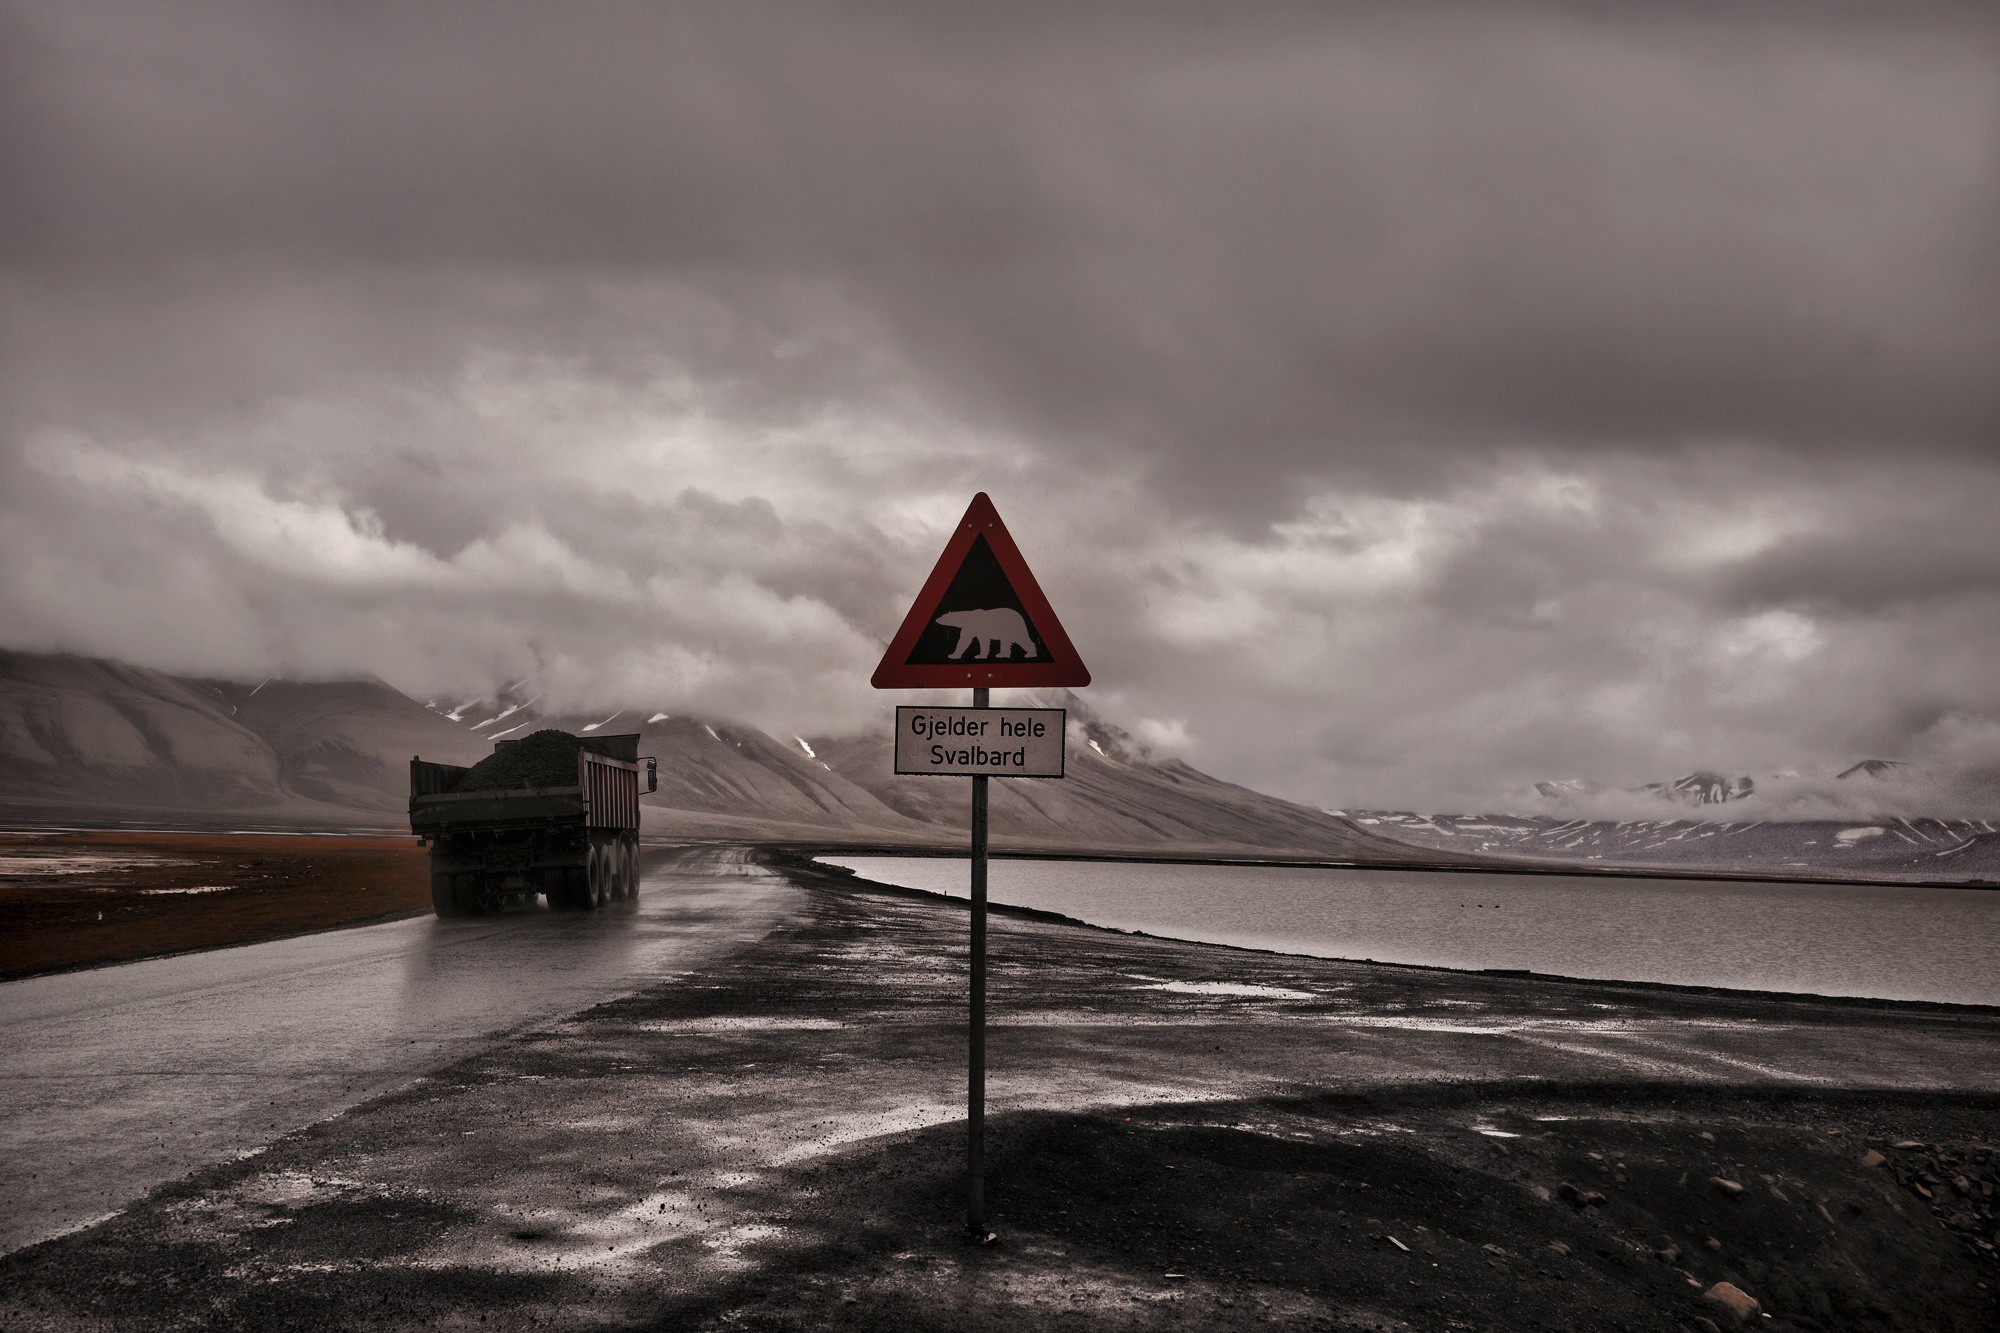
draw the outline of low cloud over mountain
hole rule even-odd
[[[642,752],[658,759],[659,790],[645,797],[645,834],[658,838],[736,838],[895,846],[961,846],[968,817],[966,782],[893,776],[888,737],[841,740],[774,737],[746,726],[659,711],[566,716],[543,711],[533,691],[421,705],[379,682],[204,682],[92,658],[0,653],[0,814],[46,822],[129,820],[171,823],[403,827],[410,757],[469,764],[489,753],[494,741],[552,725],[581,734],[638,733]],[[992,824],[996,847],[1389,861],[1444,860],[1372,836],[1339,818],[1216,780],[1177,760],[1160,758],[1069,696],[1052,701],[1072,710],[1067,779],[994,783]]]
[[[1786,770],[1762,775],[1697,772],[1677,779],[1622,788],[1586,780],[1542,781],[1487,809],[1532,816],[1555,813],[1570,818],[1644,820],[1668,817],[1669,810],[1695,819],[1771,821],[1938,818],[1979,820],[2000,817],[2000,772],[1986,768],[1868,759],[1811,771]]]
[[[1873,755],[2000,770],[2000,279],[2000,12],[1970,3],[1575,6],[1523,0],[1423,4],[643,4],[441,0],[405,6],[18,0],[1,16],[0,647],[110,658],[186,678],[378,678],[415,697],[536,677],[552,710],[669,709],[788,735],[866,736],[880,715],[868,670],[972,491],[991,491],[1093,671],[1104,710],[1203,770],[1311,805],[1486,809],[1524,774],[1592,774],[1617,787],[1693,772],[1764,773]]]

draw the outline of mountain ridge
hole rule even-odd
[[[643,798],[648,836],[933,848],[960,844],[970,815],[964,782],[893,776],[887,718],[879,736],[779,739],[749,725],[646,710],[575,716],[547,711],[525,681],[485,700],[418,702],[378,680],[317,682],[271,679],[256,684],[190,677],[75,655],[0,652],[0,813],[13,819],[401,828],[410,757],[469,765],[490,752],[492,742],[551,725],[580,734],[634,732],[659,763],[659,791]],[[1066,692],[1050,697],[1069,710],[1068,777],[1060,781],[1000,781],[992,784],[992,845],[1002,850],[1342,860],[1369,863],[1478,862],[1458,852],[1423,852],[1333,816],[1213,778],[1179,759],[1154,757],[1123,730]]]
[[[419,703],[378,680],[241,682],[191,677],[76,655],[0,651],[0,816],[34,822],[170,822],[194,825],[402,829],[409,757],[470,764],[490,753],[492,742],[548,725],[583,734],[632,731],[659,761],[660,790],[644,798],[649,837],[936,849],[962,845],[969,814],[965,783],[893,774],[888,719],[875,735],[777,738],[748,725],[642,709],[580,716],[546,712],[524,681],[493,698]],[[1864,759],[1823,783],[1786,774],[1759,783],[1707,771],[1614,796],[1646,802],[1641,818],[1604,818],[1579,808],[1592,794],[1564,787],[1555,813],[1527,816],[1424,816],[1407,812],[1314,810],[1212,777],[1177,757],[1157,755],[1069,691],[1023,694],[1019,702],[1067,709],[1067,777],[1060,781],[1006,780],[991,784],[991,845],[1006,852],[1288,859],[1352,863],[1746,870],[1975,882],[2000,878],[2000,810],[1989,820],[1895,814],[1759,820],[1757,806],[1800,791],[1892,797],[1925,781],[1915,766]]]
[[[604,716],[543,713],[517,688],[490,699],[430,706],[484,735],[503,738],[544,725],[585,733],[637,731],[642,750],[659,755],[661,791],[646,801],[649,809],[672,809],[677,826],[695,828],[738,818],[744,806],[868,844],[932,846],[962,838],[970,816],[964,783],[893,774],[888,716],[879,734],[854,737],[795,737],[790,745],[749,726],[636,710]],[[1070,715],[1065,779],[996,781],[989,789],[991,842],[996,849],[1245,856],[1383,863],[1478,861],[1453,852],[1423,854],[1393,840],[1370,835],[1341,818],[1214,778],[1176,758],[1155,756],[1069,691],[1021,692],[1021,706],[1064,707]]]
[[[1494,815],[1421,815],[1406,811],[1353,811],[1349,817],[1383,836],[1436,852],[1457,851],[1572,868],[1657,869],[1679,873],[1717,871],[1949,883],[2000,883],[2000,819],[1907,818],[1775,821],[1686,816],[1623,820]]]
[[[122,818],[229,817],[278,823],[385,824],[406,805],[403,789],[411,747],[428,746],[447,758],[477,757],[485,748],[379,680],[326,684],[268,681],[256,686],[192,677],[77,655],[0,651],[0,807],[19,818],[112,815]]]

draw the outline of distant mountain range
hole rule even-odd
[[[1732,777],[1710,771],[1700,771],[1669,782],[1648,783],[1629,790],[1635,794],[1645,794],[1688,805],[1719,804],[1753,795],[1756,789],[1755,780],[1747,775]],[[1533,787],[1538,796],[1553,804],[1561,804],[1585,797],[1602,794],[1606,790],[1602,785],[1578,780],[1536,782]]]
[[[181,677],[126,664],[74,656],[0,652],[0,810],[17,818],[232,819],[270,823],[387,823],[407,805],[407,759],[418,751],[453,762],[473,762],[490,747],[379,681],[311,685],[276,680],[249,684]]]
[[[1672,805],[1695,807],[1750,802],[1765,808],[1772,817],[1803,812],[1789,808],[1817,802],[1822,815],[1881,813],[1982,815],[1989,811],[2000,815],[2000,775],[1941,771],[1897,760],[1869,758],[1814,775],[1791,769],[1758,777],[1701,770],[1676,779],[1620,788],[1584,778],[1533,783],[1533,801],[1549,810],[1585,815],[1605,812],[1599,807],[1617,805],[1636,813],[1650,800],[1657,808]],[[1644,798],[1636,804],[1620,797]]]
[[[469,764],[490,752],[492,742],[550,726],[581,734],[637,732],[643,752],[659,757],[660,788],[645,801],[650,836],[952,847],[963,838],[968,816],[964,782],[892,777],[888,725],[869,738],[776,738],[744,725],[645,710],[585,717],[546,713],[528,688],[490,699],[413,701],[380,681],[243,683],[198,679],[78,656],[0,652],[0,817],[41,822],[153,822],[203,825],[401,827],[410,757]],[[995,846],[1023,849],[1396,862],[1474,861],[1476,855],[1428,853],[1364,831],[1343,819],[1217,780],[1178,760],[1150,758],[1127,734],[1066,695],[1071,720],[1067,779],[993,783],[992,827]]]
[[[795,737],[782,741],[751,727],[644,710],[589,717],[543,713],[524,687],[489,699],[432,701],[430,706],[480,735],[504,739],[549,725],[580,734],[638,732],[642,751],[660,758],[660,792],[650,800],[658,826],[692,836],[753,836],[824,840],[831,829],[850,841],[888,845],[951,845],[963,838],[969,815],[966,783],[935,778],[894,776],[888,717],[877,734],[857,738]],[[1362,831],[1346,820],[1213,778],[1177,759],[1151,757],[1125,732],[1066,691],[1019,702],[1069,710],[1065,779],[993,782],[990,815],[994,846],[1025,850],[1118,852],[1392,862],[1469,862],[1479,858],[1452,853],[1426,854]]]
[[[1347,813],[1357,825],[1421,848],[1542,861],[1674,870],[1788,873],[1893,880],[2000,882],[2000,820],[1888,818],[1877,821],[1772,821],[1677,818],[1650,820],[1601,820],[1503,816],[1435,816],[1380,811]]]
[[[644,709],[594,717],[547,713],[527,686],[488,699],[414,701],[381,682],[211,681],[78,656],[0,652],[0,817],[23,822],[403,828],[409,757],[470,764],[490,752],[492,742],[550,725],[582,734],[638,732],[643,752],[659,757],[660,791],[646,799],[649,835],[917,847],[959,846],[967,823],[965,783],[892,775],[888,721],[865,737],[776,737],[744,725]],[[1216,779],[1175,758],[1157,757],[1066,691],[1032,702],[1069,709],[1067,778],[993,783],[994,846],[1019,850],[1473,865],[1503,861],[2000,882],[2000,801],[1989,817],[1934,818],[1894,808],[1940,788],[1915,766],[1870,758],[1825,779],[1700,773],[1619,793],[1577,784],[1547,784],[1548,813],[1523,816],[1428,816],[1406,812],[1313,810]],[[1590,808],[1606,799],[1636,806],[1628,819]],[[1832,792],[1844,807],[1812,815]],[[1809,812],[1760,819],[1767,809]]]
[[[1419,847],[1541,860],[1683,870],[1788,871],[1869,878],[2000,881],[2000,794],[1974,774],[1939,775],[1900,760],[1864,759],[1821,778],[1783,771],[1762,779],[1704,771],[1622,790],[1580,781],[1535,783],[1536,797],[1550,809],[1547,814],[1442,816],[1390,811],[1342,812],[1358,825]]]

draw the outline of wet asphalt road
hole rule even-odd
[[[0,984],[0,1254],[96,1220],[192,1169],[254,1152],[279,1137],[465,1057],[489,1043],[694,968],[762,937],[796,910],[796,894],[776,879],[748,874],[740,850],[650,852],[640,901],[594,915],[523,911],[470,923],[420,919]]]

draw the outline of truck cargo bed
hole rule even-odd
[[[582,739],[572,784],[457,790],[471,769],[411,759],[409,815],[412,831],[430,847],[433,903],[439,917],[477,915],[496,910],[508,895],[545,894],[551,907],[588,910],[635,896],[638,890],[639,778],[643,764],[648,792],[657,789],[655,761],[638,756],[638,734]],[[557,776],[538,766],[528,765],[513,772]],[[517,742],[496,742],[496,753]]]
[[[459,793],[443,792],[411,798],[410,811],[412,831],[422,837],[433,831],[461,830],[473,827],[515,827],[549,823],[578,823],[587,815],[584,787],[576,786],[539,789],[507,789]]]

